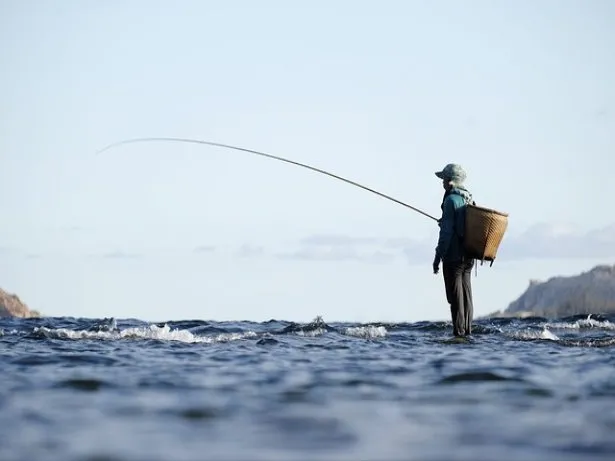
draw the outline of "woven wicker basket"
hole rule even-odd
[[[494,210],[474,205],[467,205],[466,210],[465,233],[464,243],[466,254],[472,258],[483,261],[491,261],[491,265],[496,257],[498,249],[508,225],[508,214]]]

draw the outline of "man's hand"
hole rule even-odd
[[[436,254],[434,258],[432,266],[433,268],[433,272],[434,274],[438,274],[439,272],[440,259],[439,255]]]

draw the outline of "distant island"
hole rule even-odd
[[[27,305],[22,302],[16,294],[12,294],[0,289],[0,318],[7,317],[13,317],[26,318],[41,317],[41,315],[38,311],[29,309]]]
[[[519,317],[538,316],[548,318],[557,318],[581,314],[615,314],[615,266],[599,265],[588,271],[575,276],[561,276],[553,277],[544,282],[531,280],[529,286],[523,294],[509,305],[504,311],[497,311],[486,316],[483,318],[504,317]]]

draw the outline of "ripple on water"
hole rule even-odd
[[[269,414],[259,421],[259,434],[273,444],[293,449],[309,451],[323,451],[332,449],[340,451],[356,442],[358,436],[342,421],[336,417],[322,415],[318,416],[302,415],[283,415]]]
[[[101,380],[96,379],[76,378],[61,381],[56,383],[54,387],[59,388],[64,388],[77,390],[89,392],[94,392],[98,391],[102,388],[107,388],[116,387],[109,383]]]
[[[174,408],[162,412],[162,414],[179,417],[181,419],[193,422],[205,422],[226,416],[229,413],[219,408],[208,406],[194,406],[196,407],[180,408]]]
[[[98,365],[109,366],[116,365],[120,360],[117,358],[96,354],[90,354],[79,351],[68,354],[51,353],[39,354],[30,354],[12,359],[11,363],[18,365],[29,366],[60,365],[63,367],[78,367],[84,365]]]
[[[520,378],[504,376],[494,372],[484,371],[472,371],[466,372],[456,373],[445,377],[438,381],[438,384],[451,384],[471,382],[473,383],[478,382],[501,382],[505,381],[512,382],[524,382]]]
[[[256,343],[257,345],[262,346],[272,346],[280,343],[279,342],[279,341],[274,338],[270,337],[261,337]]]

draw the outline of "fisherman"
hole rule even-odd
[[[438,275],[440,263],[442,261],[443,275],[447,300],[450,306],[454,336],[459,337],[470,335],[471,331],[473,315],[473,306],[471,282],[471,271],[474,265],[474,259],[465,255],[463,241],[464,233],[466,204],[475,204],[470,192],[464,186],[466,173],[460,165],[452,163],[446,165],[443,169],[434,174],[441,179],[445,192],[441,206],[442,212],[441,218],[438,222],[440,228],[433,266],[433,273]]]

